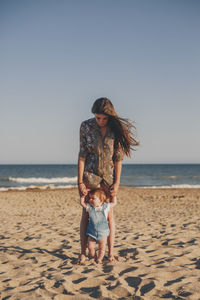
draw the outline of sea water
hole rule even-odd
[[[28,188],[33,188],[38,187],[41,189],[45,189],[49,188],[51,189],[68,188],[77,186],[77,165],[72,164],[46,165],[48,164],[43,165],[0,165],[0,191],[13,190],[11,189],[25,190]],[[183,187],[190,188],[200,188],[200,164],[123,164],[122,170],[121,181],[122,186],[138,187],[165,188],[179,188]]]

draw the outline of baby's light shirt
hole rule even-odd
[[[110,203],[107,203],[107,205],[105,209],[103,204],[101,207],[94,207],[92,206],[88,203],[87,202],[86,209],[86,210],[89,214],[89,216],[92,209],[93,207],[95,210],[96,211],[100,211],[104,210],[104,211],[106,218],[107,219],[109,211],[110,211]]]

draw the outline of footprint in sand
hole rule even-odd
[[[155,288],[155,284],[152,280],[150,283],[146,284],[145,285],[141,287],[140,292],[141,292],[141,296],[145,296],[143,295],[149,292],[153,289]]]
[[[109,265],[104,265],[103,268],[103,272],[105,273],[109,273],[113,270],[113,266]]]
[[[139,286],[142,281],[143,280],[139,277],[135,277],[129,276],[130,277],[126,277],[125,280],[128,284],[129,286],[135,288],[135,292],[137,291]]]
[[[135,260],[136,258],[136,254],[137,256],[139,252],[138,252],[136,248],[127,248],[129,249],[125,249],[119,250],[119,255],[123,257],[127,257],[128,256],[133,259]]]
[[[185,277],[183,276],[174,280],[168,281],[163,285],[165,286],[169,286],[175,283],[181,282]]]
[[[128,268],[124,270],[119,273],[119,276],[122,276],[123,274],[131,272],[137,270],[135,269],[139,269],[136,267],[132,267]]]

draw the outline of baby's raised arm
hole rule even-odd
[[[80,203],[82,207],[86,209],[87,203],[86,205],[85,198],[86,197],[81,197],[80,199]]]

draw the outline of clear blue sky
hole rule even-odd
[[[199,37],[200,21],[200,1],[196,0],[98,0],[41,0],[0,0],[0,163],[76,163],[79,145],[79,126],[82,121],[91,117],[91,107],[96,98],[106,96],[111,99],[119,115],[135,120],[141,145],[131,158],[124,161],[128,163],[200,163],[200,41]]]

